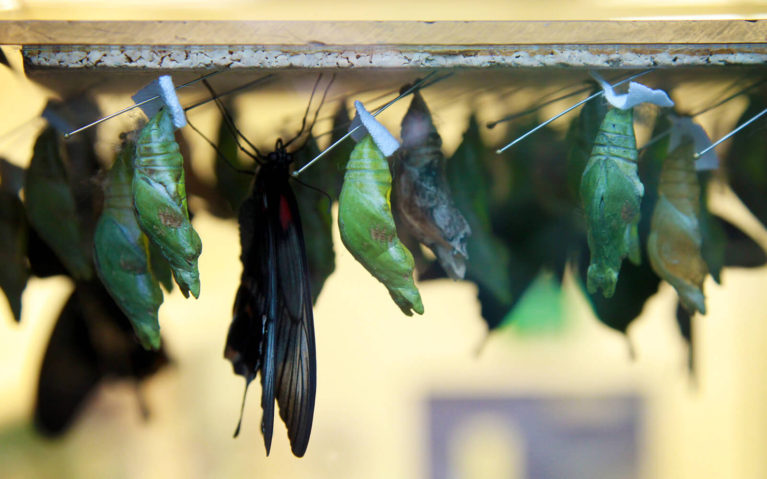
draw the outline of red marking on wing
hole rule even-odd
[[[290,210],[288,202],[285,196],[281,194],[280,199],[280,207],[279,216],[282,228],[286,230],[293,220],[291,211]]]

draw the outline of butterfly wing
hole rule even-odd
[[[296,200],[289,184],[285,181],[285,186],[277,196],[279,206],[276,210],[276,235],[277,280],[279,315],[276,324],[276,396],[280,409],[280,415],[287,427],[293,453],[299,457],[303,456],[307,447],[312,425],[316,387],[316,363],[311,292],[305,247]]]
[[[268,455],[271,439],[274,395],[272,391],[270,401],[267,400],[268,394],[264,383],[267,343],[266,339],[274,328],[267,328],[268,281],[273,270],[273,254],[269,251],[270,223],[265,208],[267,200],[262,190],[261,183],[257,182],[250,197],[242,204],[239,217],[242,252],[241,257],[243,268],[241,283],[236,296],[232,323],[229,330],[224,356],[231,361],[235,373],[246,378],[246,389],[260,370],[262,378],[262,405],[264,412],[262,426]],[[239,434],[239,423],[235,435]]]
[[[262,386],[262,430],[268,455],[272,436],[275,397],[280,407],[280,415],[287,425],[293,453],[301,457],[306,450],[312,423],[316,385],[316,366],[311,294],[304,243],[296,201],[288,182],[287,170],[268,164],[261,167],[251,197],[242,204],[240,219],[243,271],[241,285],[236,298],[234,316],[227,342],[226,357],[232,361],[236,373],[244,376],[249,383],[260,371]]]

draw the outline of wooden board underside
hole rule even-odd
[[[0,44],[21,44],[28,69],[127,69],[154,70],[232,68],[258,69],[309,68],[450,68],[523,67],[638,68],[692,66],[767,65],[767,21],[717,21],[473,21],[469,22],[371,21],[314,22],[310,21],[0,21]]]

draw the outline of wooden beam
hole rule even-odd
[[[498,45],[615,44],[638,45],[662,44],[685,45],[714,44],[752,44],[767,43],[767,20],[639,21],[440,21],[434,22],[412,21],[74,21],[8,20],[0,22],[0,44],[29,45],[422,45],[463,46]]]

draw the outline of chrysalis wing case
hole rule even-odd
[[[292,159],[278,140],[277,148],[260,168],[250,197],[241,205],[239,218],[243,269],[240,286],[235,299],[234,315],[226,343],[225,357],[231,361],[236,374],[244,376],[248,385],[260,373],[262,388],[262,428],[267,454],[270,450],[274,418],[274,400],[278,402],[281,416],[287,427],[293,453],[300,458],[306,451],[312,426],[316,387],[316,360],[311,293],[303,235],[295,197],[289,182],[289,164]]]
[[[349,159],[339,200],[339,228],[342,240],[349,251],[369,272],[386,286],[393,300],[405,314],[412,315],[413,310],[421,315],[424,310],[420,295],[413,281],[414,260],[412,255],[399,240],[392,215],[390,199],[392,181],[387,160],[368,134],[357,144]]]
[[[163,295],[158,281],[150,268],[149,249],[148,239],[141,230],[135,216],[131,192],[132,170],[132,157],[135,150],[133,143],[127,143],[117,157],[108,176],[104,200],[104,209],[95,230],[94,239],[94,258],[97,272],[109,293],[130,321],[142,345],[147,349],[158,349],[160,345],[160,334],[158,320],[158,310],[163,300]]]
[[[637,152],[633,127],[633,109],[610,108],[603,120],[596,138],[591,155],[583,173],[580,192],[586,215],[587,225],[587,236],[591,257],[587,275],[587,290],[593,294],[600,288],[605,297],[611,297],[614,293],[622,261],[627,256],[637,265],[641,260],[641,255],[638,234],[638,225],[640,217],[640,203],[644,188],[637,174]]]
[[[395,161],[394,174],[395,208],[403,221],[419,241],[433,250],[446,272],[454,279],[463,279],[466,269],[466,260],[468,256],[466,242],[471,233],[470,227],[458,209],[454,206],[449,187],[445,174],[445,158],[441,149],[442,141],[432,121],[431,115],[419,91],[415,91],[407,113],[403,119],[401,131],[403,147]]]
[[[179,151],[179,147],[174,139],[173,128],[169,114],[162,108],[141,131],[137,141],[134,162],[135,170],[132,186],[134,203],[140,225],[151,241],[157,245],[170,264],[175,278],[184,296],[188,297],[190,291],[195,297],[199,297],[200,285],[197,261],[202,249],[201,241],[191,224],[188,213],[183,167],[183,158]]]
[[[652,217],[647,249],[650,262],[656,273],[671,284],[677,291],[681,304],[690,313],[697,311],[705,314],[705,299],[702,291],[703,283],[708,272],[707,266],[701,254],[702,238],[698,218],[700,211],[700,187],[695,169],[693,145],[690,140],[679,145],[665,160],[660,178],[658,199]]]

